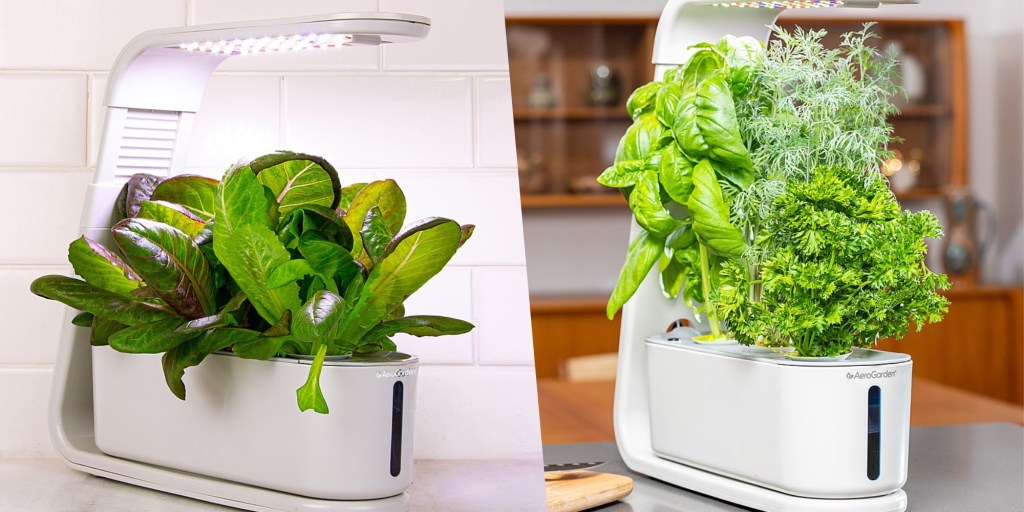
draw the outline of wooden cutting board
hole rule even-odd
[[[545,480],[548,512],[576,512],[586,510],[618,500],[628,495],[633,490],[633,482],[631,478],[614,474],[585,471],[575,471],[564,473],[550,473],[545,475]]]

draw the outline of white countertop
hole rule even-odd
[[[0,459],[0,512],[129,512],[226,511],[234,509],[101,478],[71,469],[58,459]],[[410,510],[417,512],[517,512],[545,510],[542,470],[539,461],[514,461],[504,460],[456,461],[416,460],[414,482],[407,492],[410,499]]]

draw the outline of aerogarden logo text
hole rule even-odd
[[[418,369],[413,368],[413,369],[384,370],[379,371],[375,374],[377,379],[390,379],[416,375]]]
[[[875,370],[868,372],[848,372],[846,376],[848,380],[864,380],[888,378],[892,378],[896,376],[897,371],[893,369],[894,370],[885,370],[883,371]]]

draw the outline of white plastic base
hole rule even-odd
[[[115,457],[102,452],[95,443],[92,384],[92,350],[89,344],[89,330],[70,326],[70,319],[76,312],[68,310],[56,361],[50,408],[50,432],[55,448],[67,464],[74,469],[105,478],[227,506],[259,512],[405,512],[409,510],[410,499],[406,493],[382,499],[341,501],[311,498],[238,483]]]
[[[697,332],[686,328],[646,339],[651,423],[651,447],[661,457],[792,495],[828,499],[864,498],[889,494],[901,489],[907,478],[912,363],[906,354],[857,349],[845,360],[815,361],[792,360],[778,353],[756,353],[741,345],[708,346],[695,344],[690,338]]]
[[[907,508],[907,494],[902,490],[883,496],[855,499],[822,499],[797,497],[739,481],[663,459],[659,458],[652,451],[632,459],[628,466],[633,470],[682,488],[740,505],[767,512],[904,512]]]
[[[418,359],[409,356],[360,362],[326,361],[319,381],[331,410],[330,415],[299,411],[294,390],[306,381],[310,362],[279,358],[256,362],[225,354],[213,354],[186,372],[187,400],[180,400],[168,391],[162,376],[160,355],[123,354],[106,347],[92,347],[96,447],[108,455],[319,499],[342,500],[377,499],[401,494],[413,479],[413,435]]]

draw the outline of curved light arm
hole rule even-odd
[[[217,66],[229,57],[246,53],[315,49],[331,46],[409,42],[423,39],[430,31],[430,19],[420,16],[386,13],[348,13],[294,18],[205,25],[154,30],[142,33],[130,41],[119,54],[111,73],[105,106],[187,112],[198,112],[207,80]],[[336,44],[320,45],[317,38],[309,36],[340,36],[344,38]],[[276,40],[284,42],[274,47],[260,42]],[[197,51],[203,43],[213,43],[206,51]],[[288,44],[293,37],[298,38],[295,44]]]
[[[750,36],[766,42],[771,26],[784,9],[844,7],[874,8],[882,4],[916,4],[919,0],[743,0],[736,1],[716,0],[669,0],[665,7],[659,20],[655,36],[653,58],[655,66],[655,79],[660,79],[666,69],[683,64],[689,55],[688,47],[696,43],[716,40],[727,34],[738,36]]]
[[[181,174],[187,154],[194,118],[201,106],[206,85],[219,64],[232,56],[258,53],[312,51],[351,45],[373,45],[418,41],[427,36],[430,30],[430,19],[421,16],[390,13],[345,13],[292,18],[180,27],[145,32],[132,39],[119,54],[110,74],[105,102],[106,116],[94,180],[89,192],[82,218],[82,229],[108,227],[111,219],[109,206],[126,178],[140,172],[163,176]]]

